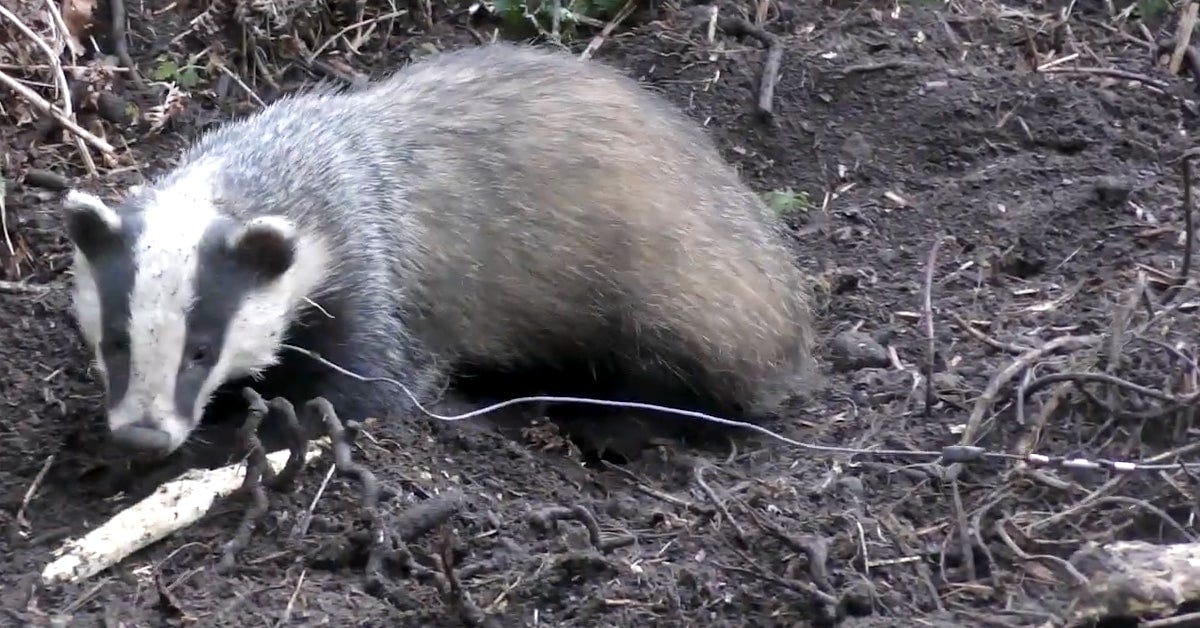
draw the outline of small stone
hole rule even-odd
[[[873,611],[877,597],[877,592],[872,584],[866,581],[861,580],[851,584],[843,593],[842,603],[848,616],[864,617],[869,616]]]
[[[863,134],[856,131],[849,135],[843,143],[840,150],[839,157],[842,164],[848,167],[852,170],[857,170],[862,164],[871,162],[873,154],[873,147]]]
[[[840,334],[831,341],[831,359],[835,367],[845,371],[876,367],[885,367],[891,364],[886,349],[869,334],[859,331],[848,331]]]
[[[855,497],[863,497],[865,494],[865,488],[861,479],[853,476],[839,478],[838,483],[839,487],[848,494]]]
[[[1128,199],[1133,189],[1133,185],[1127,180],[1119,177],[1107,176],[1098,178],[1095,184],[1095,190],[1100,201],[1107,206],[1114,207],[1123,203]]]
[[[941,391],[961,391],[966,389],[967,385],[965,380],[960,374],[951,372],[939,372],[934,374],[933,379],[936,388]]]
[[[605,504],[605,512],[610,516],[616,518],[630,519],[635,517],[640,514],[642,510],[636,500],[626,495],[611,497]]]

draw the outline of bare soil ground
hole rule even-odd
[[[61,540],[84,533],[152,489],[162,474],[132,473],[100,448],[100,393],[67,311],[68,257],[53,193],[28,184],[31,169],[82,176],[80,155],[55,126],[27,118],[13,93],[4,93],[7,244],[0,247],[0,279],[9,280],[0,296],[0,616],[18,624],[97,625],[611,625],[1041,625],[1065,614],[1077,582],[1063,561],[1086,543],[1130,538],[1159,543],[1189,541],[1196,535],[1197,480],[1184,470],[1119,475],[1103,470],[1019,469],[1012,460],[986,460],[952,472],[931,458],[830,454],[747,436],[716,452],[663,444],[629,460],[596,460],[546,434],[503,433],[484,424],[443,424],[421,417],[371,424],[353,454],[388,488],[382,509],[407,535],[415,566],[390,565],[383,587],[365,584],[357,484],[336,474],[313,506],[329,463],[307,469],[294,494],[272,494],[270,511],[229,573],[215,570],[225,542],[233,536],[245,505],[229,500],[203,521],[82,584],[41,588],[35,578]],[[805,192],[812,203],[789,207],[803,263],[819,280],[824,386],[773,427],[799,441],[846,447],[935,451],[956,443],[978,403],[973,442],[993,452],[1181,462],[1197,434],[1175,401],[1195,387],[1193,327],[1186,316],[1147,325],[1147,310],[1161,313],[1184,254],[1181,178],[1172,164],[1197,126],[1190,78],[1170,76],[1142,43],[1141,23],[1163,38],[1175,24],[1114,18],[1096,4],[1079,2],[1063,27],[1045,18],[1069,3],[963,4],[784,0],[772,2],[765,27],[785,45],[772,127],[752,112],[766,52],[756,41],[708,34],[706,7],[642,10],[614,30],[595,55],[658,89],[706,126],[756,190]],[[216,71],[161,133],[105,121],[101,127],[124,158],[115,170],[97,157],[105,185],[118,189],[170,165],[180,147],[206,126],[257,107],[231,76]],[[375,74],[425,51],[475,44],[462,6],[435,6],[432,31],[397,20],[387,45],[335,66]],[[194,38],[166,47],[203,8],[129,1],[131,56],[149,76],[166,50],[197,52],[219,38]],[[1021,351],[1067,334],[1102,338],[1073,353],[1043,356],[984,396],[984,391]],[[944,237],[932,273],[935,405],[925,414],[926,334],[922,314],[929,252]],[[1057,372],[1104,371],[1144,387],[1048,384],[1020,399],[1015,386]],[[456,490],[470,499],[422,533],[413,510]],[[162,101],[162,89],[116,80],[112,94],[144,111]],[[582,517],[543,526],[550,508],[590,512],[600,536],[591,540]],[[1043,73],[1029,70],[1031,48],[1046,62],[1078,53]],[[296,519],[311,506],[314,520],[301,538],[288,539]],[[1193,311],[1194,290],[1187,286],[1172,298],[1178,313]],[[753,17],[753,4],[725,3],[720,15]],[[245,74],[266,101],[279,92]],[[848,340],[877,341],[846,358]],[[460,586],[446,587],[445,556]],[[1109,68],[1137,76],[1106,74],[1077,68]],[[296,70],[280,89],[298,85]]]

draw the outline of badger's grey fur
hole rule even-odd
[[[636,401],[690,401],[691,407],[754,416],[770,411],[810,373],[812,337],[808,291],[773,215],[722,159],[700,126],[613,69],[564,55],[502,43],[436,55],[374,85],[342,93],[320,90],[280,100],[250,118],[227,124],[197,141],[177,167],[112,207],[83,192],[71,192],[66,203],[69,236],[76,245],[76,309],[81,328],[106,376],[110,428],[116,434],[150,430],[159,434],[158,453],[174,451],[192,432],[215,392],[239,378],[254,377],[260,393],[286,395],[296,404],[324,394],[345,418],[404,414],[412,405],[398,389],[348,379],[278,345],[302,345],[363,376],[388,376],[427,396],[443,374],[457,370],[593,367],[608,373]]]

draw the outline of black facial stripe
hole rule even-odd
[[[122,216],[123,224],[122,239],[95,249],[87,258],[98,293],[100,305],[101,342],[99,352],[107,373],[107,402],[110,407],[117,405],[125,395],[128,387],[130,375],[129,325],[131,312],[131,299],[137,270],[134,246],[145,227],[140,214],[129,213]]]
[[[186,337],[175,389],[176,409],[180,416],[190,417],[201,388],[220,356],[230,324],[245,296],[258,286],[259,281],[223,249],[225,241],[238,225],[231,220],[224,220],[213,224],[207,229],[199,245],[192,307],[186,317]],[[198,350],[204,350],[203,359],[195,360]]]

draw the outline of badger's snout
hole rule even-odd
[[[152,457],[164,457],[173,450],[171,437],[168,432],[156,426],[153,421],[144,420],[137,423],[125,425],[112,430],[110,434],[111,441],[119,448],[131,454]]]
[[[187,421],[170,413],[158,413],[144,409],[133,415],[136,419],[131,421],[130,408],[119,408],[110,412],[108,422],[110,443],[132,457],[151,459],[165,458],[179,448],[186,439],[190,431],[187,427]]]

